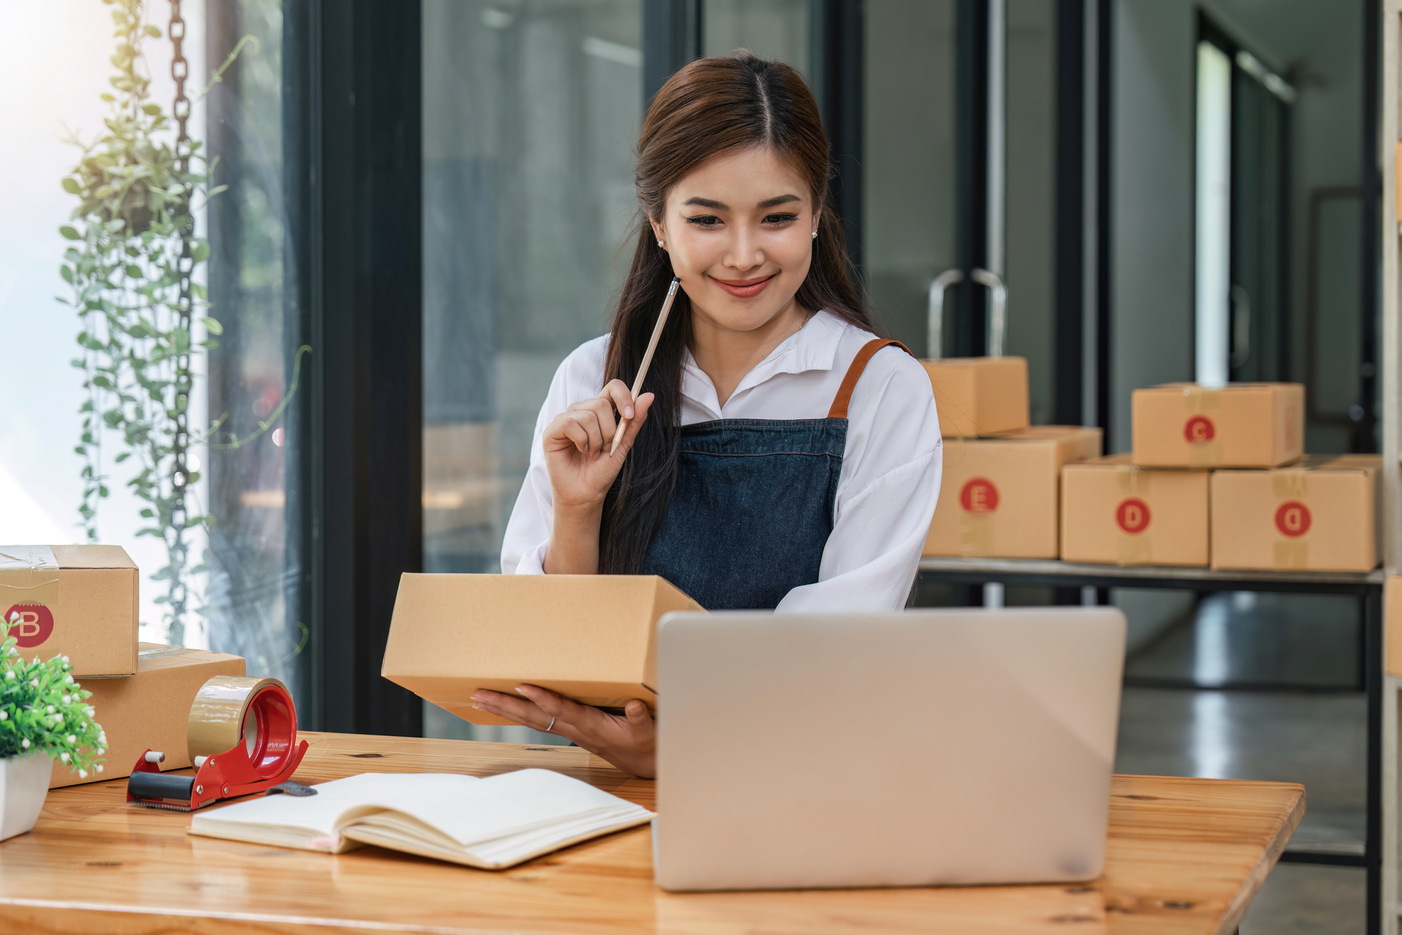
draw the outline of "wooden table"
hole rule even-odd
[[[444,933],[588,933],[663,932],[678,935],[906,932],[1232,933],[1303,814],[1304,789],[1293,784],[1123,776],[1114,779],[1106,873],[1091,885],[697,894],[667,894],[652,883],[650,831],[645,827],[597,839],[502,872],[485,872],[369,847],[337,856],[187,836],[189,815],[126,805],[124,779],[52,791],[35,831],[0,843],[0,931],[36,933],[326,933],[330,931]],[[365,771],[441,771],[485,775],[528,766],[550,767],[652,808],[654,782],[630,778],[580,749],[307,733],[312,746],[296,778],[315,783]]]

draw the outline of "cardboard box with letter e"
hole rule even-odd
[[[18,638],[18,649],[27,657],[69,656],[75,679],[129,676],[137,671],[138,624],[138,568],[122,548],[108,545],[56,545],[52,546],[0,546],[0,614],[7,620],[16,615],[20,621],[13,635]]]
[[[1301,458],[1303,451],[1304,388],[1301,384],[1273,383],[1243,383],[1214,388],[1182,382],[1135,390],[1132,395],[1133,463],[1143,467],[1216,467],[1267,468],[1287,464]]]
[[[1029,426],[1029,398],[1027,360],[1020,357],[950,358],[922,361],[932,382],[942,433],[945,437],[970,438],[1019,430]]]
[[[1129,455],[1119,455],[1064,466],[1062,473],[1062,560],[1127,565],[1161,565],[1206,566],[1209,558],[1209,472],[1141,469],[1130,462]]]
[[[1065,464],[1100,455],[1102,430],[1075,426],[1035,426],[996,438],[948,440],[944,449],[942,491],[923,552],[930,556],[984,556],[1014,558],[1057,558],[1061,467]]]
[[[1376,455],[1311,455],[1298,465],[1270,470],[1217,471],[1212,473],[1212,567],[1221,569],[1369,572],[1378,564],[1377,488],[1382,459]]]
[[[508,693],[522,683],[536,684],[589,705],[615,708],[636,697],[653,706],[656,701],[656,623],[666,612],[703,609],[695,601],[658,576],[568,575],[404,574],[401,579],[382,667],[382,676],[474,725],[513,723],[471,707],[470,695],[479,688]]]

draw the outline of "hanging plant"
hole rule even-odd
[[[206,200],[224,190],[206,187],[211,166],[185,127],[191,104],[185,93],[184,25],[178,0],[171,0],[171,28],[177,96],[170,116],[150,96],[150,79],[142,43],[162,36],[160,28],[144,22],[143,0],[102,0],[111,7],[116,41],[110,89],[101,96],[110,106],[104,133],[92,142],[71,139],[82,151],[78,163],[61,184],[80,201],[60,233],[71,242],[59,272],[73,290],[69,303],[80,317],[79,355],[72,364],[83,373],[82,433],[75,452],[83,458],[80,515],[90,542],[98,539],[98,503],[109,495],[113,479],[105,472],[104,443],[115,446],[109,462],[131,472],[124,482],[142,504],[140,515],[147,522],[136,534],[162,539],[167,563],[150,577],[161,584],[167,640],[182,646],[188,613],[192,610],[191,579],[207,569],[189,555],[195,530],[215,525],[216,516],[194,508],[191,490],[201,476],[190,455],[223,427],[226,416],[204,431],[191,432],[189,407],[194,383],[193,355],[215,347],[223,327],[209,313],[208,295],[195,274],[210,255],[208,242],[195,234],[195,214]],[[212,448],[237,448],[268,429],[284,407],[280,407],[246,439],[231,435]],[[211,86],[233,62],[252,37],[244,37],[213,76]],[[295,393],[304,346],[296,357],[291,385],[283,404]]]

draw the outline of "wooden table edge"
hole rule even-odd
[[[1304,786],[1299,784],[1286,784],[1295,786],[1295,795],[1290,812],[1242,883],[1213,935],[1231,935],[1238,930],[1247,911],[1262,887],[1269,874],[1279,860],[1304,815],[1306,794]]]

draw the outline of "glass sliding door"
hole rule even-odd
[[[918,354],[928,354],[933,345],[927,330],[927,316],[932,279],[959,264],[959,242],[957,174],[959,128],[956,83],[958,44],[955,0],[880,0],[865,5],[862,89],[862,211],[859,225],[868,294],[875,311],[892,333]],[[954,332],[954,315],[943,320],[946,349]]]
[[[425,0],[423,5],[424,405],[424,569],[431,572],[497,572],[503,531],[527,468],[535,419],[557,365],[577,345],[605,331],[613,296],[627,268],[635,208],[632,152],[642,117],[641,1],[637,0],[565,0],[501,3],[484,0]],[[467,725],[429,705],[424,728],[431,735],[467,736]],[[525,728],[477,729],[477,739],[524,737]]]

